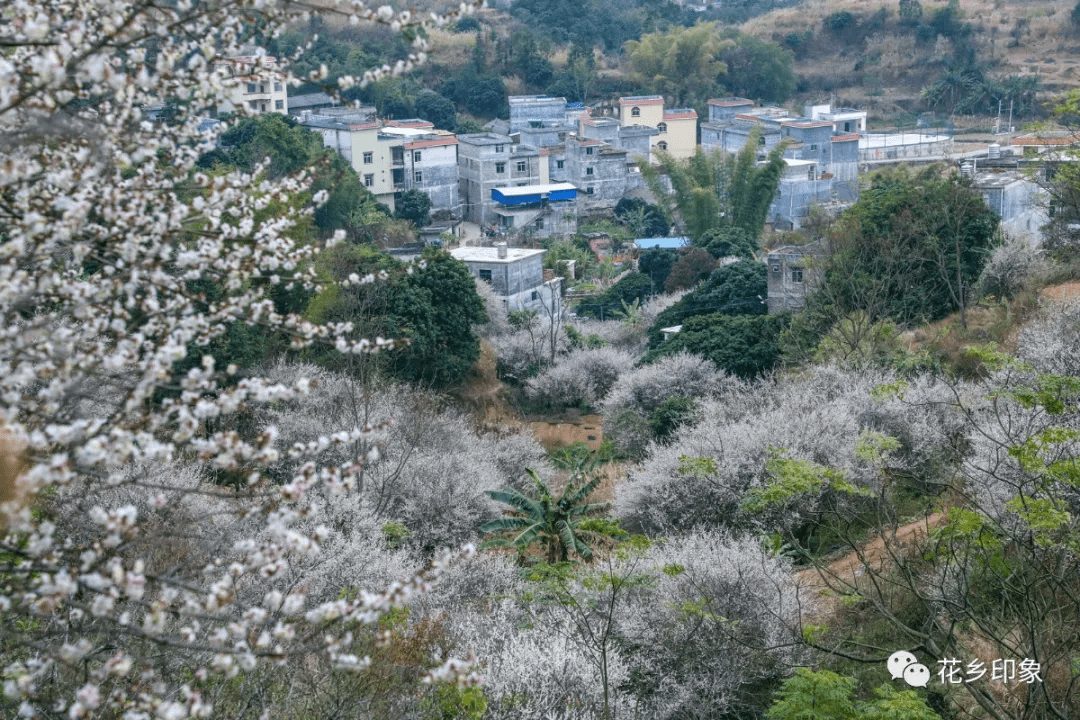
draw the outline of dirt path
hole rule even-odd
[[[1066,300],[1071,298],[1080,297],[1080,282],[1067,282],[1043,288],[1039,294],[1041,299],[1045,300],[1058,301]]]
[[[930,531],[941,525],[944,520],[944,513],[939,512],[896,528],[895,533],[889,532],[887,544],[885,537],[879,536],[851,552],[821,568],[809,568],[796,573],[796,581],[800,590],[800,595],[807,604],[803,611],[803,623],[828,619],[841,607],[842,595],[857,591],[861,578],[866,577],[868,568],[876,573],[886,569],[892,562],[893,556],[911,551],[927,538]]]

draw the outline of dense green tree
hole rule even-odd
[[[919,0],[899,0],[899,15],[902,20],[909,23],[917,23],[922,16],[923,12],[922,6]]]
[[[639,272],[649,277],[654,285],[654,292],[658,293],[664,287],[672,268],[679,258],[678,252],[673,249],[652,248],[642,251],[638,259],[638,268]]]
[[[756,238],[752,236],[745,230],[739,227],[726,226],[712,229],[703,234],[695,245],[706,250],[715,258],[735,256],[746,258],[752,258],[761,250]]]
[[[719,54],[733,43],[721,38],[714,23],[701,23],[690,28],[675,27],[667,31],[643,35],[640,39],[627,42],[626,48],[632,68],[642,83],[655,92],[672,98],[675,106],[701,106],[715,91],[717,79],[725,74],[726,66],[719,58]]]
[[[619,200],[614,209],[615,219],[626,226],[635,237],[642,238],[665,237],[669,230],[669,224],[661,207],[639,198],[624,198]]]
[[[851,697],[855,687],[855,678],[843,677],[826,670],[814,672],[806,668],[797,668],[795,674],[784,682],[777,701],[766,713],[767,720],[856,720],[856,709]]]
[[[900,172],[877,175],[855,204],[830,231],[831,249],[820,292],[841,316],[861,309],[874,321],[887,317],[902,325],[932,321],[968,306],[983,267],[997,239],[998,218],[964,180],[954,177],[941,177],[934,168],[913,176]]]
[[[673,266],[663,286],[666,292],[673,292],[691,288],[701,281],[709,277],[716,266],[716,260],[711,254],[697,247],[689,249]]]
[[[718,313],[707,315],[697,315],[683,321],[681,330],[646,354],[643,362],[650,363],[662,357],[684,351],[710,360],[719,368],[743,378],[752,378],[771,370],[780,359],[779,336],[789,319],[787,315],[770,315],[736,316]]]
[[[395,216],[411,222],[417,227],[422,227],[428,223],[431,206],[431,200],[429,195],[418,189],[412,189],[402,194],[401,198],[395,201]]]
[[[415,100],[414,107],[416,116],[433,123],[436,128],[451,131],[455,130],[456,124],[456,109],[453,103],[440,95],[426,91]]]
[[[482,547],[489,548],[503,547],[515,549],[522,553],[533,544],[539,543],[544,547],[546,563],[568,562],[571,552],[588,562],[594,554],[588,544],[594,534],[582,529],[579,525],[591,515],[607,507],[607,503],[589,504],[585,502],[600,484],[601,476],[597,475],[585,482],[581,474],[575,473],[560,496],[556,497],[546,483],[531,469],[527,469],[528,476],[534,481],[536,497],[531,497],[511,487],[501,491],[486,491],[491,498],[510,506],[515,512],[514,516],[497,519],[482,526],[480,530],[486,534],[511,533],[513,537],[503,537],[486,541]]]
[[[292,119],[273,112],[256,117],[243,118],[221,135],[220,148],[203,156],[198,163],[203,167],[229,166],[249,171],[265,159],[270,158],[267,173],[273,177],[308,168],[312,174],[310,193],[302,196],[304,202],[319,191],[327,191],[327,201],[314,210],[314,223],[318,233],[325,237],[342,228],[355,239],[360,239],[364,226],[379,222],[379,217],[389,215],[388,211],[380,214],[374,197],[361,183],[355,171],[338,153],[323,147],[320,137]]]
[[[636,301],[641,302],[656,292],[649,276],[639,272],[634,272],[627,275],[598,296],[584,299],[576,308],[576,312],[580,315],[602,319],[609,319],[615,316],[616,311],[621,310],[623,304],[630,305]]]
[[[717,268],[702,285],[659,314],[649,333],[650,347],[658,347],[663,339],[660,329],[685,323],[689,318],[717,313],[728,315],[757,315],[766,313],[767,281],[764,263],[749,260],[741,260],[734,263]]]
[[[465,16],[457,20],[453,27],[454,32],[460,33],[473,32],[477,32],[481,30],[481,26],[479,20],[472,16]]]
[[[719,57],[726,65],[726,72],[719,80],[730,94],[777,103],[785,102],[795,91],[797,83],[793,68],[793,53],[774,43],[764,41],[749,35],[736,34],[733,44],[720,52]]]
[[[384,369],[399,379],[444,387],[460,381],[479,356],[479,341],[471,327],[487,321],[483,301],[476,292],[474,280],[463,263],[453,259],[447,252],[431,248],[424,252],[424,267],[414,267],[411,272],[394,259],[369,247],[343,243],[320,253],[318,268],[328,282],[324,290],[308,304],[307,316],[317,322],[353,322],[358,337],[383,337],[408,340],[408,346],[376,357]],[[337,285],[351,276],[387,272],[387,281],[363,284]]]

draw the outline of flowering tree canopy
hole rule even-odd
[[[174,364],[240,322],[287,334],[294,349],[320,343],[344,353],[371,353],[394,347],[393,340],[353,338],[350,322],[318,325],[275,311],[269,289],[314,282],[313,245],[297,242],[294,231],[327,195],[316,191],[311,202],[294,202],[308,187],[304,170],[271,178],[262,164],[253,171],[203,172],[195,163],[215,142],[215,130],[200,130],[200,117],[243,78],[231,76],[228,59],[308,15],[311,6],[286,0],[219,0],[160,3],[107,0],[15,0],[0,11],[0,394],[5,469],[20,463],[15,493],[5,492],[0,569],[0,642],[4,666],[4,717],[209,717],[214,682],[301,655],[343,668],[364,668],[369,659],[356,652],[359,630],[428,585],[443,562],[402,583],[309,607],[299,568],[315,559],[334,529],[319,522],[318,505],[357,493],[364,466],[378,458],[378,426],[360,426],[311,443],[279,450],[273,428],[248,428],[235,420],[255,405],[304,396],[311,384],[303,378],[288,386],[237,373],[206,354],[199,365],[181,374]],[[448,20],[355,3],[338,11],[354,23],[381,22],[396,29]],[[408,70],[425,59],[422,38],[407,61],[338,81],[340,88]],[[268,483],[263,471],[284,454],[304,460],[284,484]],[[347,442],[364,449],[346,462],[324,467],[319,455]],[[450,660],[427,676],[472,682],[467,665]],[[147,121],[143,108],[166,103],[181,108],[168,124]],[[215,542],[216,533],[231,525],[245,529],[239,542]],[[230,489],[207,480],[220,472],[243,480]],[[252,73],[270,64],[256,53]],[[354,275],[345,284],[371,281]]]

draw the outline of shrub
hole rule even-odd
[[[526,386],[526,393],[530,401],[555,409],[573,406],[596,408],[622,375],[632,370],[635,359],[627,353],[608,347],[603,348],[576,350],[559,360],[558,364],[545,370],[538,376],[529,380]]]
[[[835,34],[841,34],[849,28],[855,25],[856,21],[855,16],[849,11],[844,10],[831,13],[825,20],[826,27]]]
[[[881,490],[880,464],[856,450],[874,434],[893,438],[900,444],[882,460],[892,473],[918,476],[929,484],[947,481],[955,471],[967,431],[964,416],[949,409],[950,389],[930,379],[911,380],[902,401],[894,397],[871,398],[872,389],[896,379],[890,372],[879,370],[847,371],[817,366],[803,374],[772,381],[730,386],[721,398],[699,399],[700,420],[677,430],[670,445],[655,448],[639,469],[634,470],[616,495],[614,513],[629,531],[662,534],[698,527],[742,529],[768,527],[794,530],[813,519],[824,493],[811,493],[779,515],[751,518],[743,513],[742,503],[750,489],[766,487],[774,477],[767,466],[782,448],[786,457],[838,470],[857,487]],[[830,496],[842,509],[860,506],[842,497]]]
[[[1046,272],[1047,266],[1040,253],[1023,241],[1013,240],[994,249],[981,273],[979,284],[984,294],[993,295],[1010,301],[1031,286],[1033,282]]]
[[[1017,341],[1017,356],[1032,365],[1040,372],[1064,375],[1080,376],[1080,300],[1074,299],[1068,301],[1049,304],[1043,307],[1038,316],[1021,331]]]

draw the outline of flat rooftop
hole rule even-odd
[[[506,248],[506,257],[498,257],[498,248],[492,247],[463,247],[450,250],[451,256],[464,262],[509,263],[540,255],[547,251],[542,249]]]
[[[929,143],[947,142],[951,140],[950,136],[945,135],[914,133],[899,133],[897,134],[866,134],[859,141],[859,148],[882,148]]]

